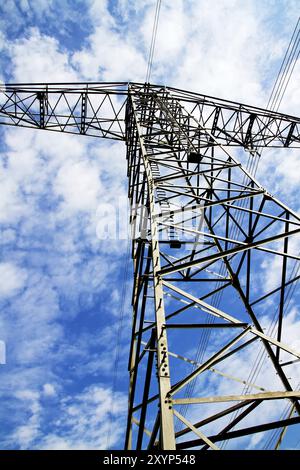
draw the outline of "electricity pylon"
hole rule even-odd
[[[262,147],[300,147],[300,118],[172,88],[140,83],[64,83],[58,84],[11,84],[1,88],[0,124],[19,126],[119,140],[126,142],[132,233],[132,254],[134,266],[134,281],[132,299],[132,330],[129,359],[129,398],[125,448],[130,449],[218,449],[218,443],[240,438],[238,446],[250,445],[245,436],[278,429],[281,440],[287,428],[300,423],[300,393],[295,381],[300,354],[286,343],[286,315],[292,291],[299,277],[297,240],[300,229],[300,217],[263,188],[239,162],[235,154],[248,154],[251,162]]]

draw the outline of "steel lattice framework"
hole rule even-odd
[[[0,123],[125,141],[127,148],[129,195],[132,211],[130,220],[133,232],[132,251],[134,266],[134,282],[132,298],[132,331],[129,362],[130,380],[128,414],[125,447],[129,449],[186,449],[196,447],[218,449],[220,442],[274,429],[283,429],[300,423],[300,391],[289,375],[297,375],[297,364],[300,354],[283,341],[288,293],[300,276],[297,269],[300,226],[300,217],[265,190],[236,159],[237,150],[248,153],[251,159],[262,147],[300,147],[300,118],[172,88],[138,83],[72,83],[68,84],[12,84],[1,88]],[[259,384],[246,378],[261,350],[267,365],[258,378]],[[276,276],[276,286],[267,283],[261,272],[266,265]],[[201,342],[203,354],[192,359]],[[266,331],[269,318],[273,318],[272,328]],[[214,389],[224,392],[216,395]]]

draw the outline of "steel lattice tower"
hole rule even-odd
[[[299,388],[288,375],[295,375],[300,354],[282,341],[285,325],[284,316],[290,290],[300,276],[295,266],[300,260],[296,243],[300,228],[300,217],[265,190],[237,160],[235,146],[253,158],[262,147],[300,147],[300,118],[172,88],[138,83],[73,83],[68,84],[12,84],[1,88],[0,123],[119,140],[126,142],[129,186],[128,194],[132,210],[130,220],[133,232],[132,255],[134,266],[134,281],[132,299],[132,331],[129,362],[130,384],[125,449],[186,449],[195,447],[217,449],[220,442],[274,429],[282,429],[281,437],[288,426],[300,424]],[[240,376],[242,365],[250,371],[261,348],[268,365],[257,383]],[[262,285],[263,279],[260,269],[263,264],[277,269],[278,286]],[[273,329],[265,331],[266,318],[273,317]],[[225,391],[222,395],[214,394],[215,388]]]

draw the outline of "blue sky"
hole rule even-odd
[[[111,404],[112,371],[114,366],[115,340],[121,301],[121,288],[127,248],[126,241],[99,240],[97,236],[97,211],[100,203],[117,205],[119,197],[126,197],[125,147],[120,143],[111,143],[79,136],[55,135],[23,129],[0,129],[1,142],[0,159],[1,196],[0,207],[1,252],[0,273],[0,302],[1,306],[0,337],[7,343],[7,364],[1,367],[0,447],[4,449],[49,448],[106,448],[108,426],[112,426],[111,447],[122,447],[127,395],[127,349],[130,327],[130,278],[123,328],[119,373],[112,420],[110,416]],[[98,81],[144,81],[155,5],[155,1],[47,0],[8,0],[0,4],[0,80],[7,82]],[[152,81],[238,101],[265,106],[297,18],[297,1],[272,0],[266,1],[242,0],[197,1],[163,0],[159,26]],[[300,173],[293,170],[299,163],[297,152],[290,152],[288,161],[282,152],[266,152],[259,169],[259,179],[294,209],[299,210],[298,192]],[[300,70],[296,68],[281,108],[285,112],[298,115],[299,92],[297,86]],[[296,310],[290,324],[299,324]]]

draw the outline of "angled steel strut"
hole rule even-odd
[[[172,88],[140,83],[60,83],[54,84],[10,84],[0,88],[0,124],[42,129],[125,141],[127,148],[128,176],[128,194],[132,210],[130,221],[133,233],[132,250],[134,277],[132,300],[132,334],[130,343],[128,415],[125,442],[126,449],[182,449],[194,447],[217,450],[222,442],[239,438],[241,447],[250,443],[244,439],[251,434],[300,425],[300,393],[294,380],[299,372],[300,352],[291,344],[286,344],[287,310],[291,291],[298,279],[300,217],[265,190],[238,161],[237,152],[247,153],[251,159],[261,147],[300,147],[300,118]]]

